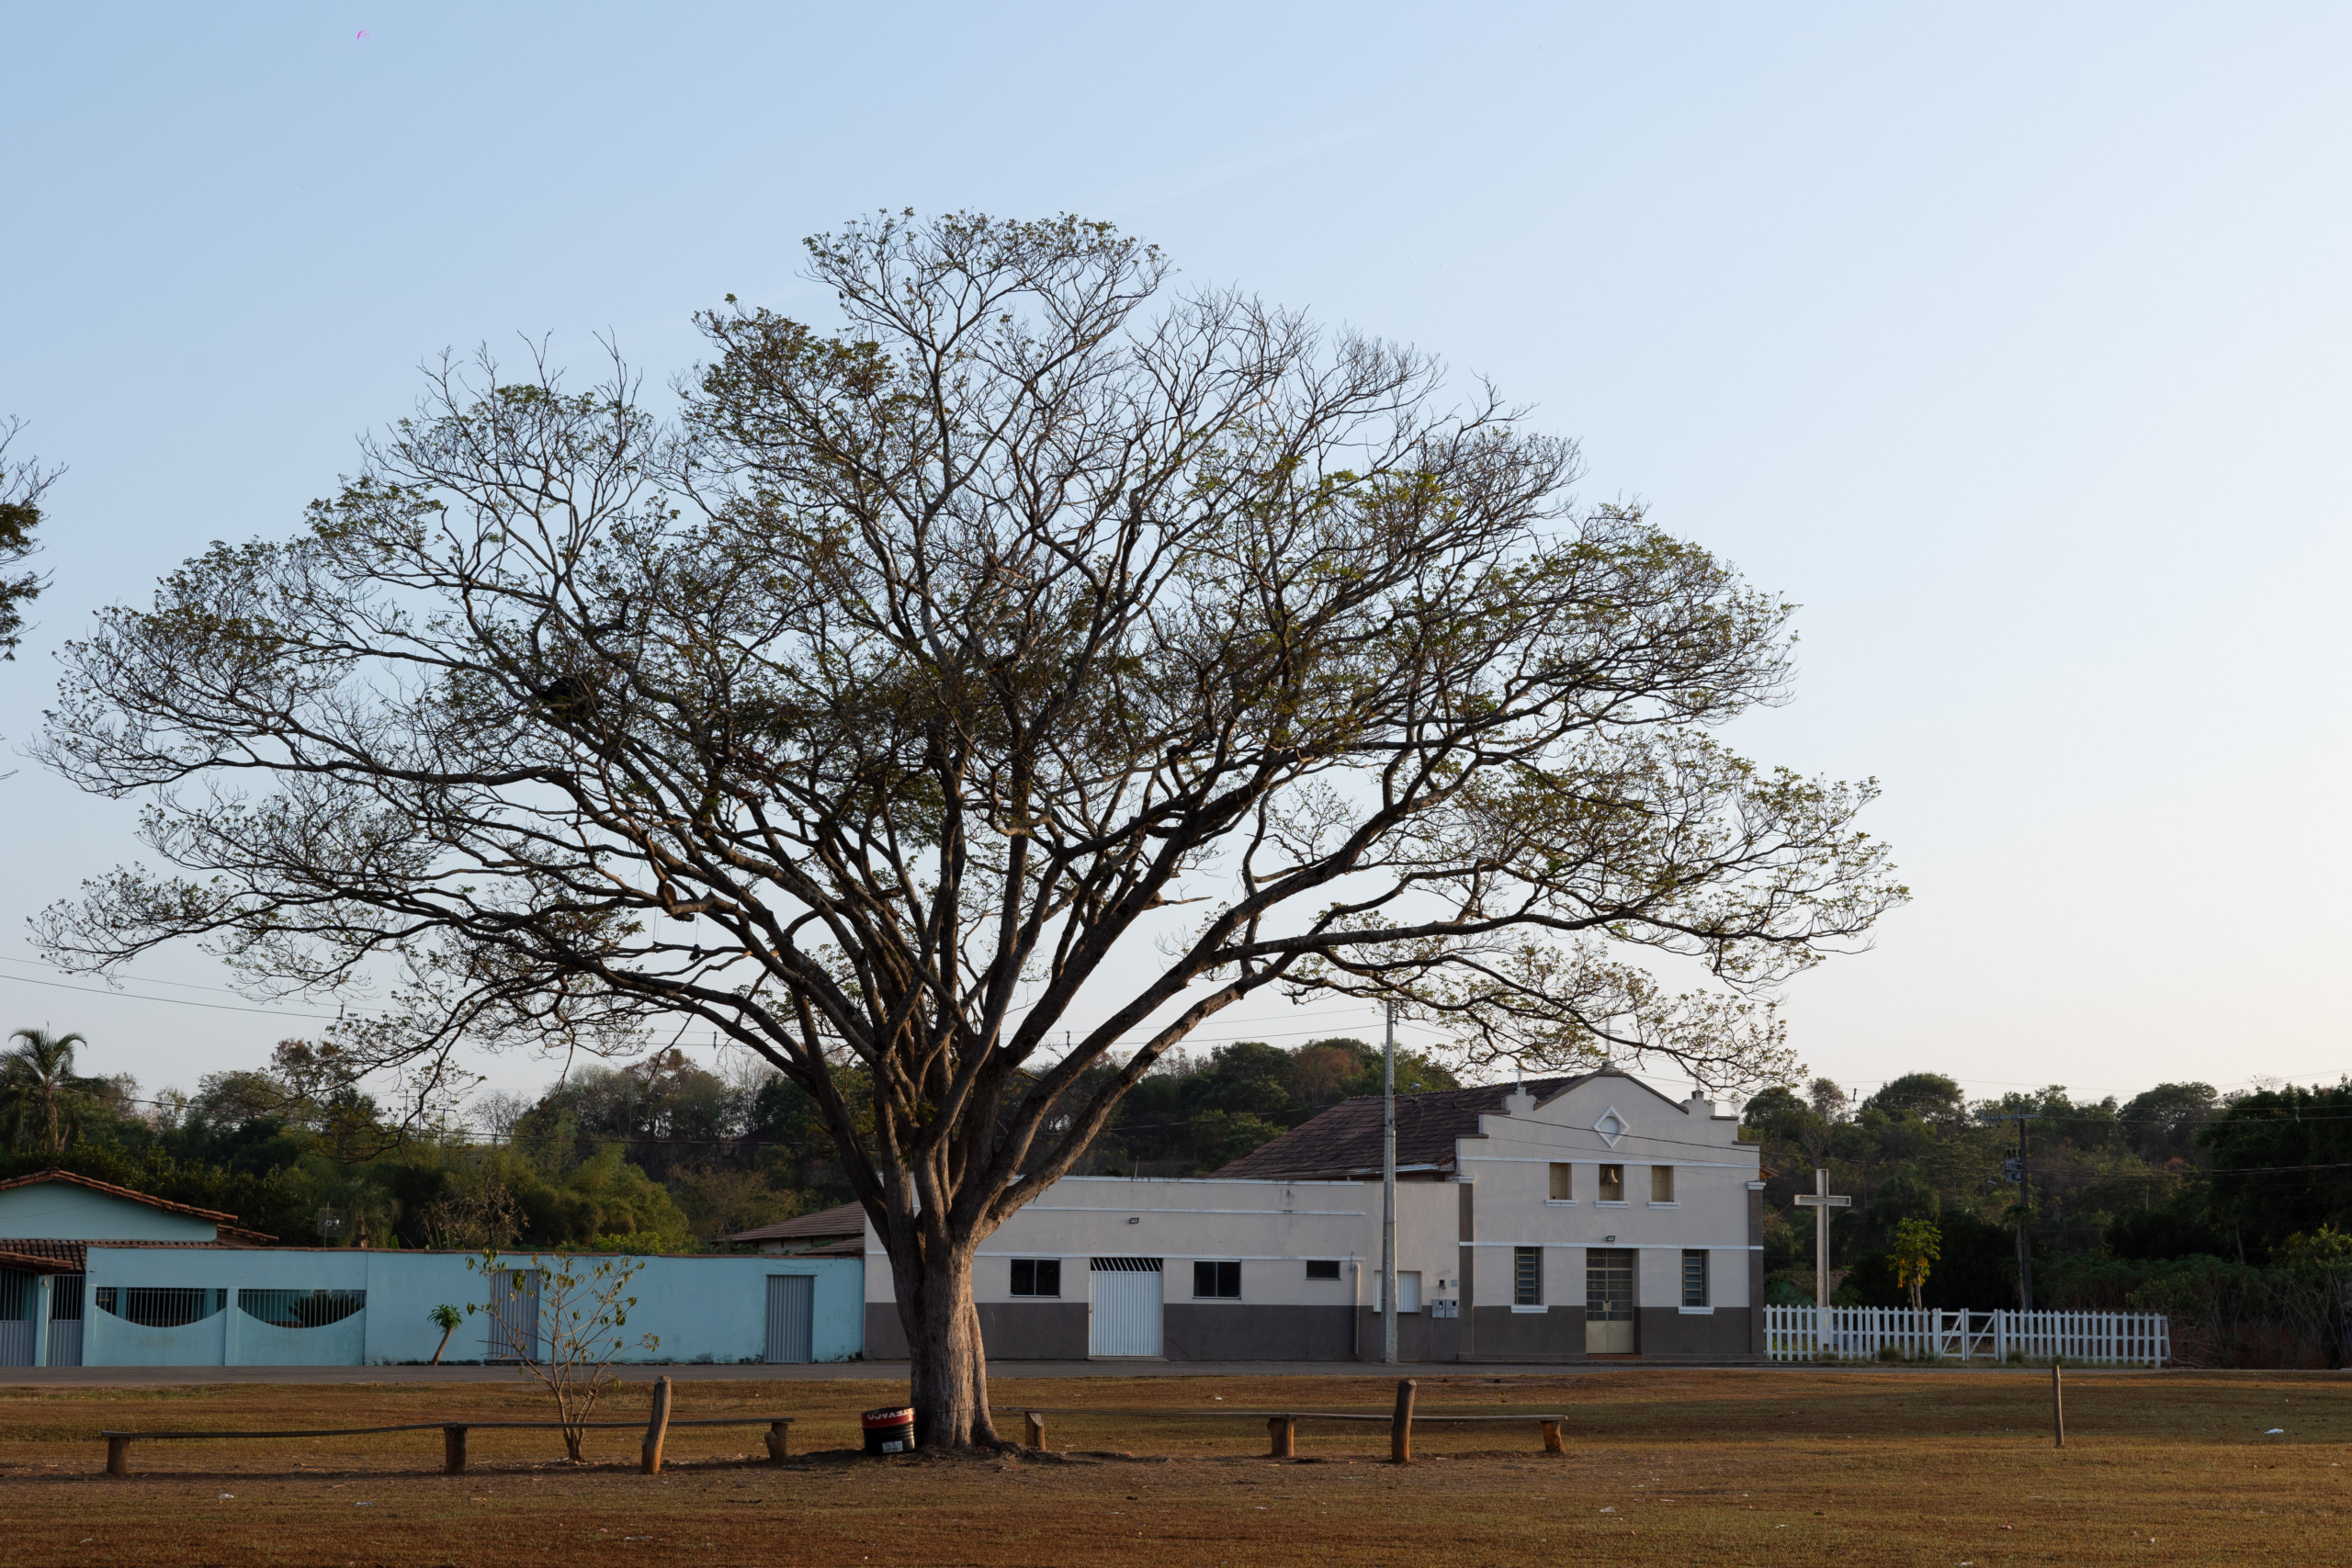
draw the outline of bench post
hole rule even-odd
[[[650,1476],[660,1472],[672,1401],[672,1380],[666,1375],[656,1380],[649,1421],[641,1450],[641,1472]]]
[[[1295,1457],[1295,1417],[1288,1415],[1278,1415],[1269,1418],[1268,1427],[1270,1437],[1270,1457],[1285,1459]]]
[[[1045,1420],[1043,1412],[1032,1410],[1023,1412],[1023,1444],[1031,1450],[1042,1451],[1045,1446]]]
[[[1411,1422],[1417,1384],[1415,1379],[1399,1379],[1392,1420],[1392,1462],[1402,1465],[1411,1462]]]
[[[444,1474],[458,1475],[465,1473],[468,1461],[468,1428],[461,1425],[444,1426],[445,1450]]]
[[[772,1462],[782,1463],[788,1454],[789,1420],[775,1420],[771,1422],[764,1441]]]
[[[107,1439],[107,1474],[117,1476],[127,1475],[127,1454],[130,1439],[127,1437],[110,1436]]]
[[[1548,1419],[1540,1422],[1544,1451],[1555,1454],[1564,1452],[1559,1420]]]

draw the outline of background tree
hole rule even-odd
[[[810,276],[839,307],[831,331],[744,307],[701,318],[715,352],[668,430],[639,402],[628,373],[576,394],[547,370],[469,386],[452,369],[296,538],[214,547],[71,649],[43,758],[90,790],[150,797],[147,843],[173,871],[120,870],[44,919],[47,951],[72,966],[107,966],[179,937],[206,938],[259,987],[334,990],[397,966],[395,1002],[337,1036],[357,1056],[447,1086],[461,1041],[636,1052],[686,1016],[766,1059],[815,1105],[892,1269],[924,1443],[992,1440],[970,1269],[983,1238],[1077,1162],[1130,1090],[1206,1019],[1259,993],[1340,993],[1442,1025],[1471,1060],[1565,1068],[1613,1054],[1727,1086],[1791,1068],[1768,997],[1784,977],[1860,940],[1902,892],[1856,818],[1874,792],[1757,767],[1713,731],[1786,692],[1788,607],[1628,506],[1573,507],[1576,453],[1482,388],[1450,402],[1434,361],[1219,290],[1174,291],[1159,254],[1094,222],[885,218],[809,242]],[[1687,964],[1690,989],[1660,982],[1650,962]]]
[[[43,468],[36,459],[7,455],[24,429],[22,422],[13,417],[0,423],[0,659],[11,659],[25,632],[25,610],[46,586],[46,578],[30,571],[9,573],[39,550],[35,534],[42,520],[41,499],[63,469]]]
[[[1924,1311],[1922,1298],[1924,1288],[1940,1254],[1940,1229],[1928,1220],[1913,1218],[1901,1221],[1894,1229],[1890,1255],[1895,1266],[1897,1288],[1908,1291],[1913,1312]]]
[[[106,1080],[82,1077],[74,1071],[76,1048],[88,1043],[80,1033],[52,1034],[43,1028],[17,1029],[9,1038],[16,1043],[0,1058],[0,1121],[6,1124],[10,1147],[46,1153],[62,1152],[75,1131],[86,1108],[110,1087]]]

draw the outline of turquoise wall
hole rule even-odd
[[[52,1181],[0,1190],[0,1238],[82,1240],[213,1241],[217,1234],[214,1223],[114,1197],[67,1183]]]
[[[484,1280],[466,1266],[472,1253],[281,1248],[109,1248],[95,1244],[88,1250],[84,1365],[359,1365],[429,1361],[442,1333],[426,1315],[438,1303],[482,1305],[491,1298]],[[659,1336],[659,1348],[625,1354],[624,1361],[758,1362],[764,1352],[767,1277],[773,1274],[814,1276],[813,1351],[817,1361],[845,1361],[862,1354],[864,1315],[862,1259],[748,1257],[648,1257],[628,1289],[639,1300],[624,1332]],[[305,1330],[275,1327],[235,1307],[185,1327],[151,1329],[98,1310],[96,1292],[106,1287],[366,1291],[366,1309],[339,1323]],[[444,1361],[479,1361],[487,1350],[488,1318],[478,1311],[451,1337]],[[530,1267],[529,1255],[512,1254],[503,1260],[516,1267]],[[582,1256],[583,1271],[598,1259]]]

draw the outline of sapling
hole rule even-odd
[[[531,1255],[526,1262],[512,1260],[492,1247],[467,1265],[492,1284],[492,1301],[479,1307],[469,1303],[466,1312],[485,1311],[503,1331],[497,1337],[517,1356],[522,1375],[537,1380],[555,1399],[569,1460],[582,1463],[585,1427],[600,1397],[617,1382],[610,1364],[631,1346],[650,1354],[659,1347],[659,1336],[642,1333],[632,1341],[623,1331],[639,1298],[624,1293],[643,1260],[608,1256],[590,1264],[572,1254]]]

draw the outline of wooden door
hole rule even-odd
[[[1634,1301],[1635,1251],[1624,1248],[1591,1248],[1587,1251],[1586,1348],[1589,1354],[1631,1354],[1636,1350]]]

